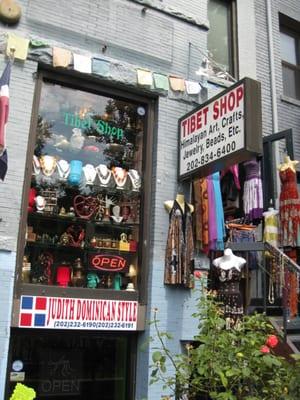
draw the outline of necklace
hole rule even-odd
[[[127,171],[124,169],[120,167],[115,167],[113,172],[115,181],[118,188],[124,188],[125,185],[127,181]]]
[[[128,173],[130,179],[132,184],[132,190],[135,191],[139,191],[141,187],[141,178],[137,170],[133,169],[130,169]]]
[[[107,167],[106,165],[102,164],[100,164],[100,165],[96,167],[96,169],[100,182],[101,185],[106,186],[107,186],[111,178],[111,172]]]
[[[70,167],[69,163],[65,160],[59,160],[57,163],[58,170],[60,178],[66,180],[69,175],[70,171]]]
[[[96,171],[93,165],[89,164],[86,164],[83,168],[84,173],[86,181],[86,184],[91,185],[93,184],[96,176]]]
[[[55,157],[47,155],[45,155],[40,157],[40,163],[42,170],[42,171],[45,176],[50,176],[54,173],[57,163]]]
[[[41,166],[39,160],[37,156],[33,155],[33,167],[34,175],[39,175],[41,168]]]

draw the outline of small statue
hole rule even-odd
[[[100,280],[97,274],[91,272],[87,274],[87,287],[90,288],[97,288],[98,284],[99,284]]]
[[[73,266],[72,271],[73,272],[71,280],[72,284],[72,286],[79,287],[83,287],[85,283],[84,268],[81,262],[81,258],[77,258]]]
[[[59,242],[59,244],[66,246],[69,245],[70,240],[69,233],[68,235],[65,231],[61,236]]]

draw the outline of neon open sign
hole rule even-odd
[[[90,265],[95,269],[103,271],[116,272],[118,272],[124,270],[127,266],[127,260],[124,258],[120,256],[104,254],[95,254],[97,255],[92,255],[90,258]]]

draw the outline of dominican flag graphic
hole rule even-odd
[[[20,316],[19,319],[19,327],[34,328],[44,327],[46,325],[47,303],[47,297],[23,296],[21,298]]]
[[[9,61],[6,66],[0,79],[0,179],[4,180],[7,170],[7,164],[8,162],[6,146],[6,127],[8,119],[9,109],[9,86],[11,71],[11,62]]]

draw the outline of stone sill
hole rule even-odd
[[[281,100],[284,102],[295,105],[296,106],[300,107],[300,100],[295,99],[287,96],[281,95]]]

